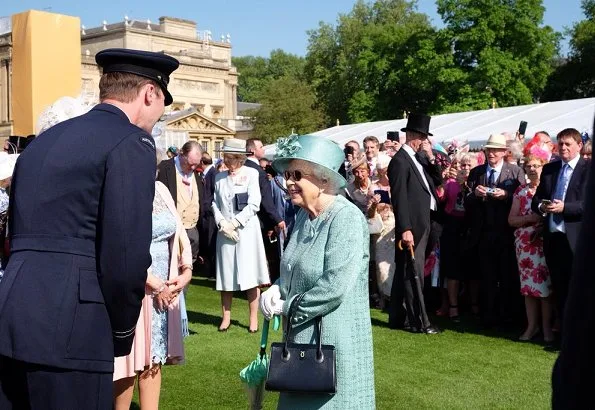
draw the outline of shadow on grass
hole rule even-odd
[[[460,317],[460,322],[456,323],[445,317],[441,317],[434,315],[430,315],[430,322],[439,329],[463,334],[464,333],[479,335],[488,337],[507,340],[520,343],[518,338],[522,331],[522,325],[513,323],[496,326],[487,327],[481,323],[479,319],[471,314],[463,314]],[[381,311],[383,318],[372,317],[371,322],[374,327],[406,332],[406,330],[391,328],[388,323],[388,311]],[[556,351],[538,338],[533,341],[527,343],[532,343],[544,346],[544,350],[549,351]]]
[[[207,325],[211,325],[217,327],[221,324],[221,317],[200,312],[191,311],[187,311],[188,319],[190,323],[200,324]],[[232,319],[231,322],[231,326],[233,326],[241,328],[248,329],[248,326],[240,323],[239,321]]]
[[[132,402],[130,408],[130,410],[140,410],[140,407],[136,402]]]

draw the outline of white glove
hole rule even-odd
[[[273,299],[273,305],[272,307],[273,311],[273,315],[282,315],[285,302],[285,300],[281,299],[276,299],[278,300]]]
[[[237,242],[239,241],[239,235],[233,223],[226,220],[222,220],[219,225],[219,231],[223,233],[225,237],[226,237],[231,240]]]
[[[272,285],[267,291],[263,292],[260,296],[260,309],[266,319],[270,320],[275,313],[275,307],[280,303],[278,303],[281,299],[280,289],[278,285]]]

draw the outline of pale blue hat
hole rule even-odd
[[[291,161],[296,160],[303,160],[327,169],[330,175],[335,181],[339,187],[345,186],[346,180],[338,171],[345,159],[344,152],[337,143],[324,137],[309,135],[293,135],[286,138],[281,138],[277,141],[276,148],[276,154],[272,164],[273,168],[279,173],[283,173],[286,169]]]

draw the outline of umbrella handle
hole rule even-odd
[[[410,245],[409,248],[410,254],[413,259],[414,257],[414,250],[413,246]],[[398,245],[399,250],[403,251],[404,250],[402,242],[402,240],[399,240]]]
[[[270,320],[266,319],[264,319],[263,327],[260,344],[261,348],[266,348],[268,341],[268,336],[270,324]],[[280,325],[280,318],[278,315],[274,315],[272,320],[273,322],[273,328],[275,331],[279,329]]]
[[[263,324],[263,328],[261,338],[260,345],[261,349],[265,349],[267,345],[269,329],[270,321],[266,319],[265,319]]]

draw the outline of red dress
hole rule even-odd
[[[551,290],[551,281],[549,271],[546,264],[543,248],[543,238],[541,234],[536,235],[536,227],[534,225],[517,228],[514,233],[515,239],[515,247],[521,284],[521,293],[523,296],[542,297],[549,297]],[[528,185],[523,185],[517,189],[513,196],[520,201],[519,215],[523,216],[532,214],[531,203],[534,193]]]

